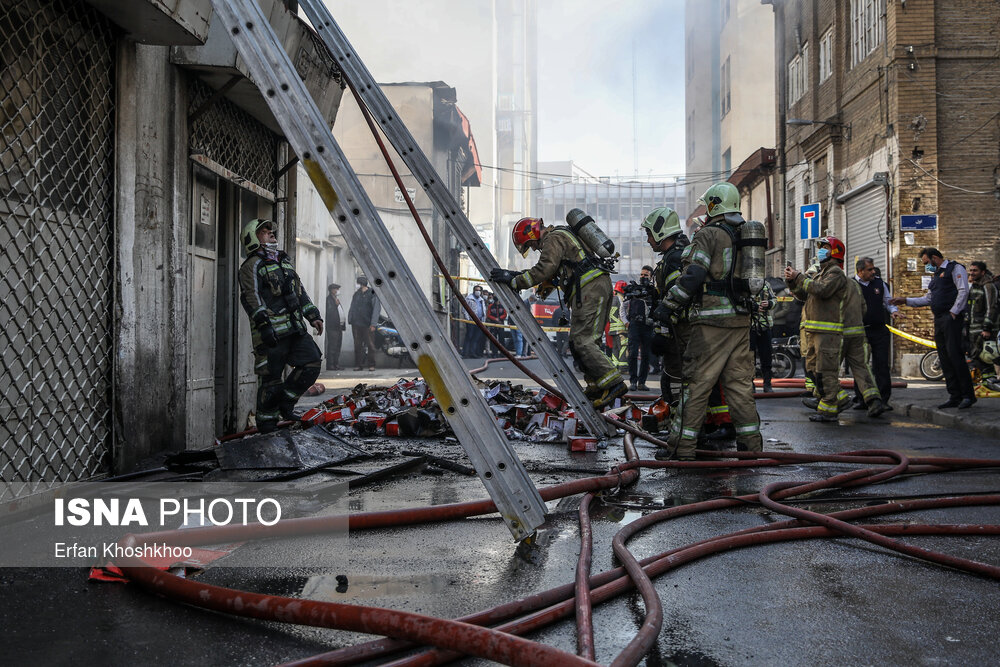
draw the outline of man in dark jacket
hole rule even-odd
[[[351,326],[354,344],[355,364],[354,370],[358,371],[363,370],[364,364],[368,363],[368,370],[375,371],[376,350],[374,340],[374,336],[380,312],[380,306],[379,301],[370,287],[367,278],[362,276],[357,278],[358,289],[353,296],[348,315],[348,322]]]
[[[339,365],[339,358],[341,353],[343,332],[345,325],[341,313],[341,306],[338,295],[341,286],[335,283],[329,284],[325,310],[326,332],[326,370],[343,370]]]
[[[309,337],[303,319],[307,320],[320,336],[323,331],[323,321],[318,310],[306,293],[286,253],[278,249],[275,223],[269,220],[254,219],[245,226],[240,238],[248,255],[239,270],[240,301],[250,319],[258,386],[256,412],[257,429],[262,433],[276,430],[279,418],[294,419],[294,408],[298,399],[315,381],[319,374],[322,355],[316,343]],[[284,378],[285,365],[293,367],[291,372]]]
[[[964,328],[969,292],[968,273],[964,266],[956,262],[945,260],[937,247],[922,248],[920,257],[925,267],[925,271],[933,276],[927,293],[921,297],[895,297],[890,300],[893,305],[906,305],[912,307],[930,306],[934,319],[934,331],[936,347],[950,398],[939,409],[952,408],[967,409],[977,402],[970,373],[967,366],[964,350]]]
[[[642,298],[633,298],[628,300],[627,313],[628,350],[628,366],[630,390],[649,391],[646,381],[651,365],[651,343],[654,333],[654,323],[648,318],[649,312],[649,304]],[[652,287],[653,267],[646,265],[641,268],[639,285]]]

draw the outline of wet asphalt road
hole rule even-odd
[[[1000,621],[1000,586],[995,582],[893,554],[856,540],[836,539],[758,546],[697,560],[655,580],[664,608],[664,627],[646,665],[993,664]],[[5,630],[4,662],[15,664],[175,664],[264,665],[297,659],[370,638],[358,634],[237,619],[186,607],[147,594],[130,585],[89,583],[81,569],[0,569],[0,621]],[[318,571],[211,567],[200,580],[256,591],[408,610],[450,618],[572,581],[578,548],[577,496],[549,503],[550,515],[531,551],[517,550],[505,528],[495,518],[351,534],[349,556],[339,568]],[[767,450],[827,453],[878,446],[917,454],[1000,458],[1000,442],[973,438],[965,433],[915,424],[890,414],[878,421],[848,411],[839,425],[810,424],[797,399],[759,401]],[[644,471],[638,484],[594,506],[594,572],[613,567],[610,540],[621,526],[647,511],[719,496],[753,492],[774,481],[820,479],[850,468],[837,464],[811,464],[741,471]],[[485,496],[478,480],[452,474],[415,473],[351,492],[352,512],[456,502]],[[679,519],[655,526],[629,542],[638,558],[722,533],[781,519],[760,507],[746,507]],[[619,443],[595,454],[569,454],[561,444],[520,443],[515,445],[534,481],[541,486],[588,475],[624,459]],[[610,663],[643,621],[642,598],[630,593],[594,610],[597,661]],[[902,495],[937,493],[996,492],[1000,487],[996,471],[914,476],[848,493]],[[363,471],[399,462],[402,449],[420,449],[468,463],[457,443],[380,439],[365,443],[380,458],[356,467]],[[964,538],[908,538],[919,545],[995,564],[1000,563],[1000,539]],[[963,508],[907,514],[901,521],[943,523],[1000,523],[1000,508]],[[534,639],[575,653],[575,627],[571,618],[533,635]],[[347,592],[337,592],[336,574],[349,576]],[[824,511],[857,505],[841,502],[815,505]],[[639,441],[640,455],[652,459],[653,449]]]

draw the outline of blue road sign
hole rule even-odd
[[[937,214],[929,215],[900,215],[900,229],[903,231],[912,231],[933,230],[937,230]]]
[[[820,203],[812,203],[800,206],[800,239],[817,239],[820,235]]]

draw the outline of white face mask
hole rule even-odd
[[[264,243],[263,246],[267,252],[272,253],[276,253],[279,247],[277,242],[273,242],[269,243]]]

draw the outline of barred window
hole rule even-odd
[[[885,34],[885,0],[851,0],[851,17],[852,67],[856,66],[863,60],[878,46],[883,42]]]

